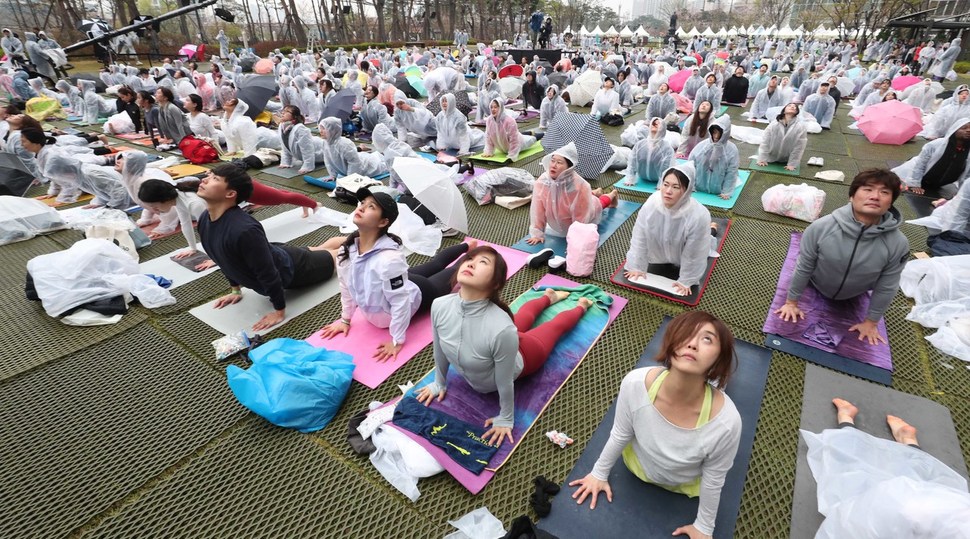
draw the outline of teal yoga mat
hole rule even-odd
[[[757,165],[757,158],[751,158],[748,169],[755,170],[790,176],[800,176],[800,164],[793,172],[786,169],[784,164],[778,163],[769,163],[763,167]]]
[[[750,171],[744,170],[738,170],[738,176],[739,182],[735,189],[731,198],[726,200],[715,194],[707,193],[695,192],[691,195],[694,199],[706,206],[723,209],[729,209],[733,208],[750,177]],[[643,193],[652,193],[656,192],[657,186],[657,182],[647,182],[642,180],[632,186],[625,185],[623,178],[614,184],[615,188],[621,191],[628,191]]]
[[[617,208],[609,208],[604,210],[602,219],[598,226],[598,230],[600,235],[598,245],[602,246],[616,230],[640,208],[642,204],[627,200],[620,200]],[[534,245],[530,245],[526,242],[528,235],[511,246],[512,248],[529,253],[536,253],[549,247],[559,256],[566,256],[566,238],[547,234],[544,242]]]

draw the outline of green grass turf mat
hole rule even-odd
[[[799,166],[793,171],[786,169],[784,164],[778,163],[769,163],[764,167],[757,165],[757,158],[751,158],[748,168],[753,171],[765,172],[790,176],[799,176],[801,167]]]
[[[64,537],[211,440],[247,414],[226,389],[223,376],[194,359],[151,327],[147,325],[0,385],[5,404],[0,410],[0,453],[5,464],[0,486],[8,500],[0,520],[0,535],[7,537]]]
[[[754,174],[733,209],[734,214],[785,224],[797,228],[805,228],[811,223],[764,211],[761,198],[764,192],[772,186],[781,184],[788,185],[807,184],[825,191],[826,199],[820,217],[826,215],[839,207],[848,203],[848,185],[801,178],[792,178],[759,172]]]

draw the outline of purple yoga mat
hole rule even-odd
[[[398,428],[403,433],[423,447],[457,480],[473,494],[479,493],[494,476],[498,468],[504,464],[545,408],[549,404],[608,326],[619,314],[628,301],[624,298],[611,294],[613,303],[606,312],[588,312],[573,331],[562,337],[544,367],[534,375],[516,382],[515,405],[516,424],[513,430],[514,445],[505,442],[491,459],[489,465],[482,473],[477,475],[459,465],[442,450],[420,436]],[[482,424],[498,407],[497,393],[479,394],[458,376],[450,372],[448,391],[444,400],[431,406],[473,424]],[[559,286],[564,287],[578,287],[578,283],[553,275],[546,275],[536,283],[535,287]],[[415,386],[423,385],[424,379]]]
[[[870,301],[869,293],[848,300],[836,301],[824,297],[811,284],[807,285],[799,301],[799,306],[805,314],[805,319],[795,322],[785,322],[774,312],[785,303],[791,279],[795,271],[801,236],[801,232],[792,232],[790,247],[779,277],[777,289],[763,328],[764,333],[776,335],[836,355],[892,371],[891,349],[888,343],[885,321],[881,319],[878,325],[878,332],[887,342],[871,345],[866,341],[858,340],[858,332],[848,332],[849,328],[865,319]]]
[[[454,183],[459,186],[463,185],[472,179],[482,175],[490,170],[479,167],[474,167],[474,170],[472,174],[462,174],[460,179],[459,179]]]

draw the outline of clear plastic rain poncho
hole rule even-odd
[[[322,120],[319,126],[321,136],[324,142],[323,159],[328,173],[336,178],[352,174],[359,174],[371,178],[389,172],[381,156],[372,153],[358,152],[354,143],[342,136],[342,128],[340,120],[336,118],[330,117]]]
[[[547,88],[545,96],[540,105],[540,111],[539,128],[543,129],[547,128],[557,114],[568,111],[568,106],[560,95],[560,90],[558,86],[552,85]],[[549,94],[553,94],[551,98]]]
[[[665,124],[661,118],[655,117],[650,120],[649,124],[644,125],[640,130],[646,132],[646,136],[637,141],[633,147],[624,176],[624,184],[632,186],[640,181],[651,182],[659,182],[662,173],[675,164],[675,151],[665,140],[666,130]]]
[[[281,149],[281,141],[276,131],[263,127],[258,127],[252,119],[245,115],[250,106],[244,101],[239,99],[236,106],[228,119],[224,113],[221,122],[226,140],[228,154],[241,151],[246,155],[252,155],[260,148]]]
[[[378,124],[375,128],[372,134],[372,140],[375,150],[383,156],[385,166],[390,171],[389,186],[398,189],[403,192],[405,188],[399,176],[393,168],[393,162],[396,157],[420,157],[409,145],[395,138],[389,127],[383,124]]]
[[[804,123],[796,116],[790,120],[775,120],[771,122],[764,132],[763,140],[758,149],[758,160],[770,163],[780,162],[793,167],[798,167],[807,144],[807,131]]]
[[[159,226],[163,230],[174,230],[178,223],[178,213],[173,209],[163,214],[159,215],[146,207],[145,203],[138,198],[138,192],[142,184],[149,179],[156,179],[175,184],[168,174],[161,170],[151,167],[147,167],[147,156],[144,152],[137,150],[122,152],[123,162],[121,176],[121,180],[129,196],[134,203],[144,208],[138,223],[140,227],[149,224],[157,217],[161,220]]]
[[[657,117],[664,119],[669,115],[676,112],[676,101],[670,93],[669,88],[660,90],[657,94],[650,98],[645,115],[647,120]]]
[[[710,231],[711,217],[708,209],[692,198],[695,180],[694,163],[688,162],[670,168],[664,173],[663,178],[674,169],[681,171],[690,181],[681,198],[670,208],[665,207],[660,190],[651,195],[638,212],[625,265],[627,271],[647,271],[650,264],[671,264],[680,267],[677,282],[686,287],[700,284],[707,267],[707,261],[711,246]]]
[[[80,194],[80,189],[98,196],[99,192],[94,189],[96,182],[105,181],[103,177],[90,179],[82,176],[81,168],[83,164],[90,164],[97,167],[105,163],[105,157],[95,155],[89,149],[85,148],[86,152],[76,148],[68,148],[45,145],[37,155],[38,164],[46,178],[50,180],[48,195],[56,195],[58,203],[74,203]],[[124,187],[119,182],[116,186],[108,184],[108,198],[112,198],[110,191],[124,191]],[[120,180],[120,175],[110,178]],[[83,187],[91,187],[89,190]]]
[[[404,102],[408,104],[411,110],[404,110],[397,106],[394,115],[398,139],[406,142],[409,133],[420,139],[428,140],[437,136],[437,130],[435,118],[431,112],[419,102],[413,99],[398,97],[396,103]]]
[[[505,108],[501,99],[493,99],[489,105],[495,104],[499,107],[497,117],[490,114],[486,119],[485,144],[484,153],[493,154],[496,150],[505,153],[513,162],[517,159],[520,152],[536,143],[535,137],[521,134],[514,119],[505,114]]]
[[[66,80],[61,79],[55,84],[55,88],[67,96],[68,106],[76,117],[83,115],[84,107],[84,101],[81,92],[77,87]]]
[[[485,133],[468,126],[467,117],[456,107],[456,99],[453,94],[449,93],[438,98],[442,110],[435,117],[437,129],[436,149],[440,151],[452,149],[457,149],[461,155],[473,150],[478,152],[485,146]]]
[[[95,91],[96,86],[94,81],[86,80],[80,80],[79,83],[82,93],[82,97],[84,102],[84,107],[83,122],[91,124],[96,123],[99,114],[103,111],[108,112],[109,108],[102,98]]]
[[[495,80],[486,78],[478,93],[477,108],[477,113],[476,120],[483,123],[490,113],[489,104],[493,99],[502,99],[502,92]]]
[[[970,88],[966,85],[960,85],[955,90],[950,102],[948,103],[944,102],[933,116],[924,130],[923,134],[929,138],[937,138],[943,136],[950,128],[953,125],[962,119],[970,118]],[[962,96],[962,92],[968,92]]]
[[[726,114],[715,119],[709,127],[709,132],[712,136],[700,142],[691,152],[689,159],[695,163],[696,181],[695,191],[731,197],[737,183],[739,160],[739,152],[735,144],[730,141],[731,125],[730,117]],[[716,130],[721,130],[721,135],[717,142],[713,142],[713,135]]]
[[[292,166],[295,161],[301,161],[300,174],[305,174],[316,169],[324,158],[324,144],[321,139],[313,137],[309,128],[301,123],[291,124],[284,121],[279,127],[278,132],[281,139],[281,166]]]
[[[382,124],[389,128],[394,127],[394,120],[389,114],[386,107],[381,101],[379,97],[375,96],[376,97],[366,100],[359,113],[362,129],[364,131],[371,132],[375,131],[377,125]]]
[[[298,95],[298,105],[300,110],[308,122],[318,122],[321,112],[320,103],[312,89],[308,88],[306,78],[299,74],[292,80]]]
[[[957,143],[953,136],[959,129],[970,122],[970,118],[962,118],[950,125],[948,130],[943,137],[926,143],[917,155],[901,165],[892,169],[902,180],[904,184],[910,187],[923,187],[922,182],[927,173],[943,158],[947,155],[947,148]],[[970,160],[969,158],[960,177],[954,184],[937,186],[943,196],[952,196],[970,177]]]
[[[574,222],[598,224],[602,216],[602,205],[599,198],[593,195],[589,183],[578,174],[572,166],[564,170],[555,179],[551,178],[548,171],[552,156],[558,155],[566,159],[574,166],[578,160],[578,154],[575,143],[571,142],[565,146],[544,157],[542,163],[546,171],[534,183],[530,213],[530,237],[544,239],[547,230],[557,236],[565,237],[570,225]]]
[[[818,509],[826,518],[816,534],[816,539],[834,539],[872,537],[892,537],[896,539],[914,539],[927,537],[970,538],[970,496],[965,479],[937,459],[922,450],[893,441],[874,437],[855,428],[825,429],[820,435],[800,430],[808,446],[807,460],[818,486]]]

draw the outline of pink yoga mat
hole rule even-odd
[[[358,311],[353,317],[349,335],[339,335],[331,339],[324,339],[321,335],[321,329],[305,340],[312,345],[349,354],[354,358],[355,368],[353,378],[373,390],[433,341],[430,314],[423,313],[413,318],[406,332],[406,341],[396,360],[380,362],[372,357],[379,344],[390,341],[391,337],[388,329],[374,326],[365,320]],[[509,278],[525,265],[528,254],[506,247],[479,240],[479,245],[490,245],[502,255],[508,266]]]
[[[445,451],[432,444],[424,438],[407,430],[395,427],[423,447],[461,484],[473,494],[478,494],[494,476],[497,471],[508,459],[541,414],[578,366],[578,362],[573,369],[562,378],[556,381],[558,385],[556,390],[543,405],[540,409],[530,410],[534,415],[533,419],[528,428],[515,438],[516,444],[510,448],[500,448],[499,452],[493,457],[492,462],[497,461],[501,463],[493,468],[486,468],[481,474],[476,475],[458,464],[447,455]],[[535,287],[553,286],[572,287],[579,287],[578,283],[553,275],[547,275],[535,283]],[[613,322],[628,302],[625,298],[611,294],[613,302],[608,311],[609,321],[603,331]],[[463,417],[462,420],[478,423],[480,418]],[[593,347],[602,334],[599,334],[589,345],[586,352]],[[395,403],[400,399],[395,399],[387,404]],[[517,388],[521,389],[520,382],[517,382]],[[517,399],[517,404],[523,399]],[[519,414],[517,409],[517,419]]]

